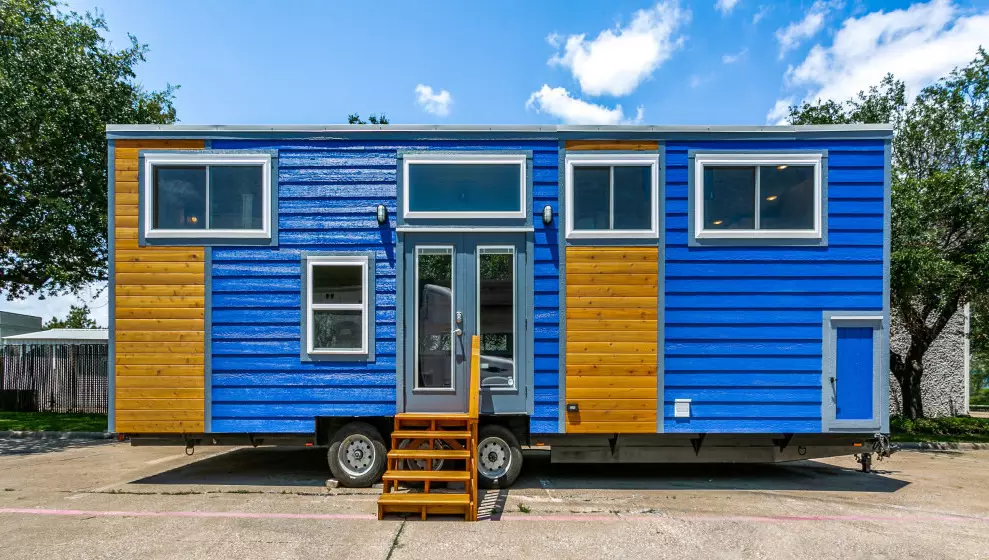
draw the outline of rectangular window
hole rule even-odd
[[[477,333],[480,337],[481,351],[481,386],[495,388],[514,388],[516,367],[516,336],[515,251],[513,246],[497,247],[478,246],[477,251]]]
[[[362,256],[308,256],[306,260],[307,327],[306,338],[308,354],[368,354],[369,322],[373,320],[369,315],[369,258]]]
[[[415,334],[415,390],[455,390],[454,375],[455,353],[453,333],[456,327],[453,312],[454,290],[454,248],[449,246],[418,246],[415,255],[415,307],[416,311]]]
[[[820,239],[822,230],[822,154],[808,154],[710,153],[695,155],[693,172],[694,234],[696,238],[783,238]]]
[[[270,238],[271,211],[271,156],[265,154],[218,153],[152,153],[144,155],[144,237],[149,238],[235,238],[263,239]]]
[[[639,154],[568,154],[566,160],[567,211],[566,220],[568,238],[658,238],[658,156]]]
[[[526,155],[458,154],[405,154],[403,158],[403,210],[405,218],[509,218],[524,219],[526,207]]]

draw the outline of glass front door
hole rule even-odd
[[[522,302],[526,301],[522,280],[525,270],[524,239],[502,234],[409,234],[405,238],[405,274],[403,294],[404,386],[405,412],[465,412],[467,406],[470,347],[473,334],[479,335],[481,347],[481,383],[490,413],[497,402],[519,395],[520,375],[524,343],[525,315]]]

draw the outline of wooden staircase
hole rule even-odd
[[[383,476],[383,492],[378,501],[378,520],[389,513],[415,513],[425,520],[429,514],[444,514],[463,515],[466,521],[477,521],[477,446],[480,378],[480,342],[478,336],[472,336],[468,406],[467,413],[404,413],[396,415],[390,450],[387,456],[387,470]],[[418,486],[422,491],[399,492],[400,484],[414,489]],[[437,485],[445,485],[444,492],[437,492]]]

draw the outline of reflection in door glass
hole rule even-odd
[[[416,388],[427,389],[447,389],[453,387],[453,349],[452,332],[454,328],[452,321],[452,304],[453,294],[452,285],[453,249],[448,247],[431,248],[419,247],[416,253],[416,311],[417,315],[416,336]]]
[[[514,249],[510,247],[478,247],[478,329],[481,345],[481,385],[489,387],[515,387],[515,331],[516,327],[514,283]]]

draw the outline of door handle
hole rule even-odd
[[[454,332],[455,335],[459,337],[461,337],[463,334],[463,330],[460,328],[456,328]]]

